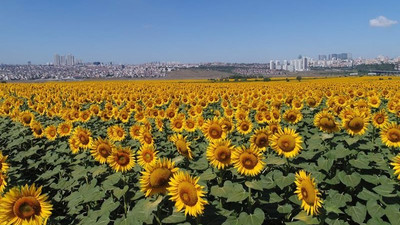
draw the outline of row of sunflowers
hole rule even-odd
[[[294,83],[246,83],[234,84],[157,82],[120,82],[116,81],[24,84],[2,84],[0,88],[1,144],[4,154],[0,153],[0,224],[188,224],[323,224],[352,224],[357,223],[380,224],[395,224],[399,217],[400,191],[396,174],[400,174],[400,155],[396,156],[400,143],[400,82],[395,80],[389,83],[376,79],[362,80],[336,79]]]

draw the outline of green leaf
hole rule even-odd
[[[179,212],[175,212],[174,210],[173,214],[167,217],[162,220],[162,223],[166,223],[168,224],[173,223],[177,223],[184,222],[186,219],[186,215],[185,217],[184,213]]]
[[[356,172],[352,173],[351,175],[347,175],[344,171],[340,171],[342,172],[339,172],[338,176],[341,182],[347,186],[352,187],[356,187],[360,182],[361,181],[360,174],[359,174]]]
[[[375,217],[379,218],[383,216],[384,214],[384,209],[379,205],[378,205],[377,201],[373,200],[369,200],[367,203],[367,210],[369,214],[371,217]]]
[[[292,212],[293,208],[291,204],[287,204],[283,205],[279,205],[277,209],[278,212],[282,214],[287,214],[291,212]]]
[[[281,202],[283,200],[277,193],[273,192],[271,193],[270,194],[269,203],[274,203]]]
[[[273,177],[273,173],[271,172],[272,173],[268,173],[267,175],[259,177],[262,179],[260,181],[262,184],[263,189],[271,189],[275,187],[276,185],[276,184]]]
[[[266,161],[266,165],[282,165],[286,163],[286,160],[285,159],[281,157],[277,157],[271,154],[269,155],[267,155],[266,158],[265,163]]]
[[[333,162],[335,162],[331,159],[325,159],[321,157],[320,157],[317,162],[318,162],[318,169],[325,170],[323,171],[329,172],[332,168]]]
[[[367,201],[372,200],[377,200],[381,198],[377,195],[377,194],[370,191],[365,188],[363,188],[363,190],[356,196],[360,199]]]
[[[394,205],[388,205],[385,210],[385,213],[389,220],[390,224],[400,224],[400,210],[399,212],[400,205],[398,204]]]
[[[262,182],[254,180],[252,181],[247,181],[246,180],[245,185],[248,187],[252,189],[262,191],[263,189]]]
[[[200,175],[200,180],[208,181],[209,180],[213,180],[216,176],[215,172],[213,172],[211,168],[209,168]]]
[[[373,188],[374,191],[382,196],[387,197],[395,197],[396,195],[397,194],[392,194],[392,193],[394,190],[394,185],[388,184],[383,184],[379,186]]]
[[[229,194],[230,195],[233,188],[233,183],[230,181],[225,181],[223,187],[220,187],[217,185],[212,186],[211,189],[210,194],[217,197],[221,197],[228,198]]]
[[[284,177],[281,171],[277,171],[274,175],[274,179],[276,184],[277,184],[280,189],[283,189],[285,187],[291,185],[289,184],[294,184],[295,178],[295,174],[291,173]]]
[[[346,209],[345,212],[350,215],[353,221],[359,224],[363,223],[366,217],[366,212],[367,214],[366,208],[365,206],[358,202],[357,202],[356,206],[351,206]]]
[[[231,191],[232,192],[228,194],[227,202],[241,202],[248,197],[248,193],[244,190],[241,184],[239,184],[235,183]]]
[[[129,188],[128,185],[125,185],[123,189],[117,188],[117,187],[113,189],[114,196],[118,199],[119,199],[127,192]]]
[[[319,223],[318,219],[315,218],[309,215],[304,211],[300,211],[299,214],[296,215],[293,219],[299,220],[306,223],[307,224],[319,224]]]
[[[254,225],[262,225],[264,221],[265,217],[265,215],[263,211],[261,209],[257,208],[256,207],[253,214],[250,214],[250,215],[244,212],[240,213],[239,218],[238,217],[239,224]]]

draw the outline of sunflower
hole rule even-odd
[[[205,195],[205,191],[203,191],[204,186],[198,185],[199,177],[193,177],[187,172],[178,171],[171,179],[169,183],[170,187],[167,188],[171,200],[175,202],[175,206],[177,209],[177,211],[181,211],[185,208],[185,215],[189,214],[190,215],[196,217],[199,215],[203,214],[204,209],[204,205],[208,204],[207,200],[203,199]]]
[[[147,197],[157,193],[165,194],[169,186],[169,182],[173,175],[179,170],[171,160],[166,158],[162,158],[155,161],[150,164],[146,167],[145,166],[145,171],[141,171],[142,175],[140,179],[141,190],[145,195]]]
[[[107,158],[107,162],[110,166],[111,168],[117,172],[125,172],[130,170],[135,166],[135,162],[133,153],[130,148],[131,147],[124,147],[118,146],[113,149],[111,153]]]
[[[180,134],[174,134],[170,139],[175,145],[179,153],[187,158],[191,160],[192,158],[192,152],[190,148],[190,145],[191,143],[187,141],[187,137],[184,137]]]
[[[381,102],[380,98],[377,96],[372,96],[368,98],[368,105],[371,107],[375,108],[379,108],[379,107],[381,103]]]
[[[46,194],[41,195],[42,187],[36,188],[35,183],[31,186],[26,185],[22,187],[14,187],[7,193],[4,196],[0,201],[0,220],[6,224],[14,224],[18,225],[27,224],[38,225],[45,224],[48,218],[50,217],[52,209],[52,205],[47,201],[48,197]]]
[[[57,128],[57,133],[58,131],[59,136],[63,137],[64,136],[69,136],[72,130],[72,124],[69,122],[63,122],[65,123],[60,123]]]
[[[189,118],[185,120],[185,124],[184,129],[188,131],[189,132],[193,132],[195,131],[197,127],[196,124],[196,120],[193,118]]]
[[[3,173],[0,172],[0,202],[1,200],[1,195],[4,191],[5,187],[7,186],[6,177]]]
[[[280,129],[281,131],[281,124],[280,126],[279,122],[272,122],[268,124],[268,128],[272,135],[278,133],[279,131]]]
[[[72,136],[68,139],[69,146],[71,150],[71,151],[73,154],[77,154],[79,151],[80,150],[79,141],[76,137]]]
[[[139,124],[135,124],[131,126],[129,130],[129,133],[132,139],[134,139],[139,140],[140,138],[141,130],[141,126]]]
[[[84,149],[86,149],[90,147],[92,142],[92,139],[90,130],[84,128],[77,126],[79,127],[76,127],[73,133],[72,137],[78,140],[78,146]]]
[[[386,125],[381,131],[381,137],[382,141],[386,146],[391,147],[400,147],[400,125],[393,122],[391,123]]]
[[[388,123],[388,115],[385,110],[386,109],[382,109],[374,114],[373,114],[371,118],[372,118],[372,122],[373,126],[377,128],[381,128],[385,127]]]
[[[283,155],[287,158],[291,158],[299,154],[299,153],[302,148],[301,144],[302,140],[301,136],[293,129],[288,128],[284,128],[284,130],[279,130],[278,133],[274,134],[271,139],[271,146],[279,155]]]
[[[390,160],[393,161],[389,164],[393,166],[394,174],[394,175],[398,175],[397,179],[398,178],[400,181],[400,155],[398,155],[392,158],[394,159]]]
[[[9,165],[10,164],[6,163],[6,161],[8,157],[9,156],[4,156],[2,153],[2,151],[0,151],[0,173],[6,173],[9,168]]]
[[[248,148],[244,146],[241,146],[234,151],[232,157],[232,162],[240,174],[248,176],[255,176],[259,174],[263,169],[265,165],[265,162],[263,162],[264,157],[260,151],[253,148],[252,147]]]
[[[356,110],[353,115],[347,117],[347,118],[343,120],[342,125],[350,135],[362,135],[366,132],[368,123],[368,118],[365,113],[359,112],[361,111]]]
[[[231,156],[234,149],[234,148],[231,144],[230,140],[219,140],[212,143],[211,142],[208,148],[207,147],[206,156],[209,161],[210,161],[211,165],[219,169],[223,169],[231,164]]]
[[[34,116],[31,112],[27,111],[24,111],[19,114],[19,118],[21,122],[22,123],[26,126],[29,126],[30,125],[33,120],[34,122]]]
[[[154,144],[154,140],[152,135],[150,131],[146,129],[141,129],[141,131],[140,135],[139,140],[142,145],[152,145]]]
[[[122,126],[117,125],[113,125],[107,129],[107,136],[113,141],[120,141],[124,140],[126,135],[125,131]]]
[[[245,119],[247,120],[243,120],[239,122],[236,126],[237,131],[241,134],[245,135],[251,132],[253,127],[253,125],[251,121],[249,120],[251,119]]]
[[[144,147],[143,145],[137,153],[137,161],[139,165],[145,168],[146,167],[153,162],[157,160],[157,155],[158,151],[155,151],[154,146],[152,145],[145,145]]]
[[[94,159],[102,164],[106,163],[107,162],[107,158],[111,153],[113,148],[115,147],[113,143],[107,139],[103,139],[99,137],[98,139],[93,142],[91,148],[90,152]]]
[[[226,137],[226,133],[223,128],[223,127],[219,121],[219,120],[215,118],[211,120],[208,120],[203,126],[203,132],[205,136],[209,141],[213,141],[221,139],[223,139]]]
[[[37,138],[40,138],[44,136],[44,131],[42,125],[37,121],[33,121],[30,126],[34,136]]]
[[[283,115],[283,119],[289,123],[294,124],[295,124],[302,120],[303,116],[301,112],[297,109],[293,109],[288,109]]]
[[[340,130],[339,123],[335,121],[335,117],[330,112],[326,111],[321,111],[315,115],[314,121],[314,125],[320,129],[321,130],[328,133],[338,132]]]
[[[55,140],[57,136],[57,127],[53,125],[46,127],[44,131],[46,138],[51,141]]]
[[[304,170],[302,170],[297,173],[296,174],[296,178],[295,183],[297,187],[295,193],[298,197],[298,199],[302,201],[302,205],[300,206],[308,213],[306,214],[317,215],[319,212],[319,208],[321,208],[323,202],[320,198],[321,193],[319,191],[316,187],[315,179],[311,178],[311,174],[307,174]]]
[[[225,117],[224,117],[220,119],[220,125],[221,123],[223,130],[224,128],[224,132],[229,133],[233,131],[234,129],[234,125],[231,118]]]
[[[183,118],[179,116],[177,116],[173,118],[172,117],[170,125],[171,129],[175,132],[181,132],[183,131],[185,122]]]
[[[255,130],[253,135],[250,138],[251,147],[252,147],[263,152],[266,151],[267,148],[269,144],[269,132],[268,128],[260,128],[256,130]]]

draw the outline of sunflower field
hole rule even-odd
[[[400,224],[400,136],[400,78],[333,78],[285,82],[281,81],[261,82],[214,83],[194,81],[101,81],[0,84],[0,225],[13,224],[114,224],[118,225],[143,224],[243,224],[247,225],[278,224],[298,225],[305,224],[328,224],[332,225],[357,224]]]

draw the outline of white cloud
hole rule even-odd
[[[379,16],[379,17],[372,19],[369,22],[370,26],[375,27],[389,27],[398,23],[398,21],[389,19],[384,16]]]

